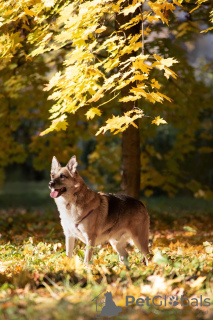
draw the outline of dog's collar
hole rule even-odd
[[[89,211],[87,215],[82,218],[76,225],[75,223],[75,227],[78,229],[79,224],[93,212],[93,209]]]

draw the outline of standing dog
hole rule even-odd
[[[100,193],[96,193],[88,188],[76,169],[78,164],[74,155],[69,161],[66,167],[62,167],[55,156],[52,160],[51,175],[51,181],[48,183],[51,190],[50,196],[54,199],[60,213],[61,222],[66,238],[66,255],[71,258],[74,247],[75,238],[79,239],[87,245],[84,263],[88,263],[91,259],[94,246],[109,241],[112,246],[119,255],[120,261],[127,261],[128,254],[125,248],[128,242],[132,241],[145,256],[150,253],[148,248],[149,236],[149,216],[147,210],[141,202],[131,197],[123,195],[116,195]],[[145,257],[147,265],[148,260]]]

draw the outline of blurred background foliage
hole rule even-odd
[[[140,121],[141,155],[141,196],[162,195],[173,196],[177,194],[194,196],[207,199],[212,197],[213,181],[212,155],[213,147],[212,133],[213,85],[212,67],[213,63],[213,48],[211,31],[205,35],[199,32],[209,26],[209,13],[211,5],[204,5],[192,14],[188,13],[192,8],[191,3],[185,2],[182,9],[177,9],[171,17],[169,27],[158,22],[152,27],[153,31],[151,36],[146,39],[145,46],[145,54],[156,52],[162,56],[168,55],[180,61],[172,68],[178,75],[178,79],[168,81],[163,77],[156,76],[163,89],[163,93],[173,99],[172,103],[164,101],[163,106],[158,102],[154,105],[144,100],[139,101],[139,106],[147,116]],[[69,125],[66,131],[54,132],[42,137],[38,135],[49,125],[49,110],[53,102],[47,100],[48,94],[43,89],[53,73],[61,70],[64,57],[71,48],[65,46],[57,52],[49,52],[32,58],[26,57],[32,49],[33,44],[27,43],[21,46],[16,46],[15,54],[6,62],[1,59],[0,72],[0,126],[1,130],[0,149],[0,183],[6,187],[8,183],[17,182],[48,181],[51,159],[54,154],[64,165],[74,153],[79,161],[79,169],[86,181],[95,190],[101,190],[115,192],[119,191],[121,180],[121,136],[109,134],[94,136],[98,129],[112,114],[117,114],[119,103],[115,100],[109,102],[103,110],[102,117],[87,122],[85,115],[87,110],[83,108],[76,113],[68,116]],[[156,114],[160,114],[169,124],[157,127],[150,125],[150,117],[154,118]],[[14,28],[26,35],[27,28],[16,24]],[[2,36],[5,30],[1,28]],[[14,42],[18,41],[14,35]]]

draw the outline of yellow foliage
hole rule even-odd
[[[158,82],[158,80],[157,82],[154,78],[153,80],[152,78],[151,83],[152,88],[156,88],[159,89],[161,87]]]
[[[46,7],[50,7],[54,6],[55,0],[42,0],[44,4]]]
[[[178,61],[176,59],[172,58],[163,59],[163,58],[155,54],[153,54],[154,57],[157,61],[153,63],[153,65],[151,66],[158,68],[159,70],[163,70],[165,71],[164,74],[167,79],[171,76],[174,78],[177,78],[177,74],[170,69],[168,67],[172,66],[174,63],[178,63]]]
[[[189,13],[191,13],[196,10],[200,8],[199,7],[203,4],[206,4],[204,3],[208,1],[206,0],[197,0],[197,6],[190,11]],[[210,13],[210,20],[212,24],[213,22],[213,8]],[[201,33],[205,32],[205,33],[211,30],[213,30],[213,27],[211,27],[207,29],[201,31]]]
[[[139,109],[133,109],[125,113],[124,114],[124,115],[120,117],[118,116],[114,116],[106,121],[107,125],[100,128],[96,134],[97,135],[101,134],[99,133],[104,133],[108,130],[110,130],[110,132],[114,132],[114,134],[116,134],[120,132],[122,132],[128,128],[130,124],[137,128],[138,128],[134,121],[139,118],[142,118],[144,115],[143,111]]]
[[[30,10],[27,8],[24,9],[24,10],[26,14],[32,17],[32,16],[36,16],[36,13],[31,10]]]
[[[66,129],[68,125],[68,124],[66,120],[67,116],[66,115],[62,115],[62,116],[52,121],[52,122],[51,126],[47,129],[40,133],[40,136],[43,136],[50,132],[55,130],[58,131],[62,130],[66,130]]]
[[[161,116],[159,116],[155,117],[155,118],[152,122],[152,124],[156,124],[158,126],[161,124],[167,124],[167,122],[163,119],[159,117]]]
[[[120,14],[124,14],[124,16],[125,16],[131,13],[134,13],[139,6],[141,6],[140,0],[139,2],[134,5],[135,4],[132,4],[127,7],[121,11],[120,10]]]
[[[161,89],[159,82],[151,76],[150,72],[154,67],[163,71],[166,78],[177,76],[169,67],[178,62],[173,58],[164,58],[154,54],[144,55],[140,52],[144,45],[142,32],[125,35],[125,31],[131,27],[141,22],[150,22],[161,21],[168,24],[169,19],[168,12],[173,12],[180,2],[176,0],[172,2],[161,0],[149,1],[146,10],[141,10],[144,0],[134,0],[130,5],[121,0],[115,2],[111,0],[72,1],[72,3],[53,0],[28,0],[18,1],[8,0],[7,6],[0,6],[0,26],[7,26],[8,22],[19,21],[28,34],[25,40],[33,46],[33,50],[29,54],[22,53],[28,60],[37,55],[50,51],[57,51],[71,44],[70,51],[66,56],[61,70],[51,77],[44,91],[54,90],[47,99],[54,99],[55,103],[50,111],[53,115],[49,118],[54,119],[49,129],[45,130],[42,135],[54,130],[65,130],[67,125],[65,112],[72,113],[89,103],[98,101],[108,93],[111,94],[115,92],[115,98],[121,90],[133,82],[133,86],[125,96],[121,98],[120,102],[134,101],[144,98],[154,103],[157,101],[162,103],[164,99],[171,100],[157,90]],[[12,59],[24,39],[20,32],[14,33],[4,33],[0,37],[0,45],[1,57],[6,62]],[[119,26],[119,30],[115,30],[105,38],[100,34],[109,28],[105,23],[105,15],[109,15],[113,20],[116,14],[129,17],[129,21]],[[122,131],[131,124],[135,125],[131,119],[136,116],[136,112],[133,117],[124,116],[118,121],[117,116],[113,121],[119,123],[116,133]],[[98,108],[90,108],[86,114],[88,120],[101,113]],[[151,32],[150,23],[143,34]],[[154,91],[149,92],[150,85]],[[29,15],[32,19],[29,25]],[[96,55],[101,53],[101,58]],[[46,20],[52,22],[47,24]]]
[[[101,112],[98,108],[92,107],[94,108],[90,108],[85,115],[87,116],[87,120],[92,119],[96,116],[94,115],[101,116]]]
[[[107,28],[105,26],[101,26],[103,27],[96,29],[95,33],[100,33],[104,32]]]

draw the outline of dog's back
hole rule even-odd
[[[125,248],[127,244],[133,241],[140,251],[144,253],[145,255],[149,253],[148,245],[149,241],[149,228],[150,222],[148,213],[144,205],[139,201],[129,196],[121,194],[103,194],[102,192],[102,196],[106,197],[108,202],[108,213],[106,219],[106,225],[113,225],[103,233],[108,233],[108,237],[110,242],[113,247],[118,253],[120,257],[120,260],[126,260],[128,255]]]

